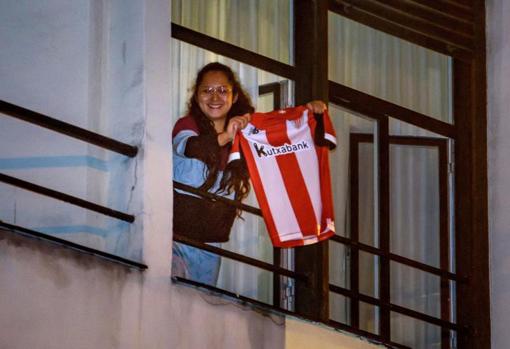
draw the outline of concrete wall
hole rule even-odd
[[[74,1],[46,0],[41,2],[5,0],[0,3],[0,99],[133,145],[141,145],[144,135],[143,32],[143,3],[138,1]],[[141,213],[141,189],[137,182],[138,158],[133,160],[109,151],[9,117],[0,117],[0,170],[4,173],[115,209],[137,215]],[[0,183],[0,195],[9,199],[0,202],[0,219],[47,233],[91,247],[138,260],[142,258],[142,227],[138,224],[132,225]]]
[[[0,349],[36,348],[41,349],[140,348],[284,348],[284,320],[280,318],[270,318],[229,302],[186,287],[171,285],[167,269],[154,267],[143,273],[126,267],[44,242],[16,236],[9,232],[0,231],[0,320]]]
[[[324,326],[319,325],[288,318],[286,321],[286,336],[285,349],[308,349],[312,348],[329,349],[375,349],[383,347],[372,343],[360,337],[345,333],[333,330]]]
[[[490,243],[491,257],[491,316],[492,348],[507,348],[510,341],[508,326],[510,319],[510,213],[510,124],[509,112],[510,88],[510,2],[503,0],[487,1],[487,36],[488,118],[489,214]]]

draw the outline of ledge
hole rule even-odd
[[[56,245],[73,251],[80,254],[92,256],[99,259],[127,267],[142,271],[148,268],[146,264],[141,263],[108,253],[78,244],[50,235],[0,221],[0,232],[4,232],[15,236],[33,239],[34,240],[41,240],[46,243]]]
[[[276,316],[297,322],[305,323],[308,326],[313,326],[318,331],[327,331],[346,337],[350,342],[355,341],[359,341],[360,345],[352,348],[402,348],[411,349],[394,343],[385,343],[373,338],[355,333],[347,328],[340,328],[333,326],[329,323],[319,321],[302,316],[296,313],[276,306],[261,302],[251,298],[215,287],[179,277],[171,277],[172,282],[179,286],[192,288],[205,293],[245,307],[265,316]]]

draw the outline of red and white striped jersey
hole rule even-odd
[[[254,113],[250,123],[236,135],[228,162],[239,159],[241,148],[245,158],[256,195],[273,245],[279,247],[292,247],[310,244],[326,239],[334,234],[334,216],[332,199],[328,149],[336,145],[336,136],[327,111],[323,114],[323,119],[318,122],[310,110],[303,106],[265,113]],[[324,141],[329,146],[317,146],[317,136]],[[321,136],[315,133],[322,132]]]

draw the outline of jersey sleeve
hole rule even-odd
[[[315,144],[318,146],[326,146],[333,150],[336,146],[336,133],[335,131],[327,110],[325,110],[323,114],[313,114],[316,121],[316,124],[314,138]]]
[[[172,132],[172,138],[173,152],[178,155],[185,156],[186,146],[189,138],[192,137],[198,136],[198,129],[195,123],[191,117],[184,117],[177,121]]]
[[[241,158],[240,139],[241,135],[239,132],[235,135],[229,155],[227,163],[230,163],[236,160],[240,160]]]
[[[195,138],[199,135],[198,129],[194,121],[191,117],[183,117],[177,121],[173,129],[172,136],[172,145],[173,149],[172,153],[173,163],[173,180],[177,182],[196,187],[200,187],[206,179],[204,173],[205,164],[201,160],[186,156],[186,148],[190,139]]]

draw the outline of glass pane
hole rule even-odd
[[[331,292],[329,294],[329,313],[330,319],[341,323],[349,325],[350,323],[350,299],[344,296]]]
[[[440,316],[440,278],[435,275],[410,267],[394,262],[390,262],[390,272],[391,278],[390,285],[391,303],[398,305],[439,318]]]
[[[172,22],[263,55],[288,64],[292,64],[293,44],[293,1],[289,0],[172,0]]]
[[[365,243],[374,244],[378,231],[374,208],[377,203],[374,199],[377,186],[373,173],[374,164],[377,159],[376,148],[371,145],[366,146],[366,142],[372,142],[377,128],[377,123],[373,120],[361,115],[351,113],[330,103],[329,110],[337,135],[337,148],[330,153],[330,164],[332,180],[332,187],[335,206],[336,234],[342,236],[351,237],[351,219],[356,213],[358,223],[356,224],[359,240]],[[351,190],[357,190],[358,204],[354,211],[351,207]],[[350,168],[353,158],[357,158],[358,164],[357,168]],[[350,187],[356,178],[358,182],[358,190]],[[358,152],[354,154],[354,147],[358,145]]]
[[[274,95],[271,93],[267,93],[269,94],[259,95],[258,97],[256,110],[259,112],[269,112],[275,109],[273,108],[274,102]]]
[[[271,90],[267,92],[267,88],[262,94],[259,93],[256,107],[256,111],[261,112],[266,112],[291,106],[293,105],[293,89],[294,83],[290,80],[282,80],[279,76],[258,70],[258,79],[259,87],[265,87],[274,85]],[[277,92],[279,95],[279,101],[275,95]]]
[[[231,259],[221,257],[221,266],[217,284],[215,286],[224,290],[269,304],[273,304],[273,273],[256,267],[235,261]]]
[[[360,329],[369,332],[376,334],[379,334],[379,307],[368,303],[360,302],[359,305],[359,325]]]
[[[390,144],[390,220],[391,252],[434,266],[439,267],[439,230],[440,226],[439,197],[439,152],[438,147]],[[416,137],[412,142],[421,142]]]
[[[389,35],[330,12],[329,17],[329,79],[374,96],[446,122],[452,122],[451,104],[452,100],[451,58],[433,51]]]
[[[457,335],[456,331],[450,331],[450,348],[452,349],[456,349],[458,348],[457,341]]]
[[[450,312],[451,322],[456,323],[457,321],[457,313],[456,294],[456,282],[454,281],[449,281],[450,293],[449,295],[450,299]]]
[[[428,137],[445,139],[447,138],[441,135],[424,129],[413,125],[409,123],[390,117],[389,120],[389,134],[392,136],[407,136],[424,137]]]
[[[295,311],[295,288],[296,280],[290,277],[280,276],[280,306],[284,309],[291,311]],[[290,248],[291,249],[280,249],[280,266],[289,270],[295,271],[294,258],[295,256],[294,249]],[[274,305],[278,305],[275,302]]]
[[[358,150],[358,227],[359,241],[366,244],[374,246],[378,246],[378,231],[376,228],[376,212],[375,208],[377,205],[376,189],[377,183],[375,182],[374,161],[375,156],[374,151],[374,142],[370,143],[359,143]]]
[[[375,255],[361,251],[359,253],[359,289],[360,293],[371,296],[377,298],[379,297],[379,264],[380,260],[379,256]]]
[[[399,313],[391,312],[391,340],[395,342],[409,347],[415,349],[441,349],[441,328],[437,326],[399,314]]]
[[[273,263],[273,247],[268,234],[263,218],[259,216],[245,212],[243,212],[241,218],[236,218],[232,227],[229,241],[221,244],[221,248],[269,263]],[[254,197],[253,191],[244,203],[253,206],[258,206]]]
[[[329,283],[341,287],[349,289],[350,287],[350,250],[351,249],[340,243],[329,240],[328,245],[329,243]]]

